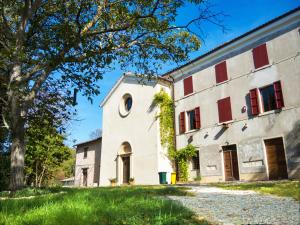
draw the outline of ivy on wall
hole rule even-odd
[[[174,111],[174,103],[170,95],[167,94],[162,88],[159,92],[154,95],[153,104],[160,107],[160,111],[158,115],[157,114],[157,119],[159,119],[160,123],[160,128],[161,142],[162,146],[168,149],[168,156],[173,160],[175,159],[174,155],[176,151],[175,152],[174,137],[174,125],[173,121]]]
[[[173,124],[174,118],[174,103],[170,95],[162,89],[154,96],[153,104],[160,107],[160,111],[158,115],[157,114],[157,118],[160,122],[160,128],[161,142],[162,146],[168,149],[168,155],[171,160],[176,160],[178,164],[179,168],[179,176],[180,180],[185,182],[188,181],[188,162],[194,155],[195,157],[197,152],[196,147],[190,144],[180,150],[176,151],[174,141],[174,122]]]
[[[189,176],[188,171],[188,161],[194,156],[196,156],[197,152],[196,147],[190,144],[184,148],[180,149],[181,150],[176,151],[175,158],[178,163],[179,169],[180,174],[179,175],[180,180],[185,182],[188,181]]]

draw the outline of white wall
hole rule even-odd
[[[153,100],[154,94],[160,90],[161,85],[155,83],[144,85],[137,82],[135,78],[129,77],[125,77],[123,81],[117,87],[105,103],[103,107],[103,139],[100,174],[100,186],[110,185],[109,179],[114,178],[118,178],[118,183],[122,184],[122,162],[118,156],[120,147],[124,141],[130,143],[132,149],[131,160],[131,175],[135,180],[135,184],[159,184],[158,172],[161,170],[168,170],[165,172],[171,172],[171,170],[168,159],[161,155],[162,148],[160,143],[159,128],[158,122],[155,118],[157,112],[157,108],[152,108],[151,104]],[[123,95],[128,93],[131,95],[133,100],[132,108],[128,116],[124,117],[120,116],[119,111],[119,105]],[[119,177],[116,176],[119,172]],[[117,169],[117,162],[119,167]]]

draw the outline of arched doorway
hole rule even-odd
[[[121,169],[119,178],[119,182],[125,184],[129,183],[129,181],[131,174],[131,156],[132,152],[131,145],[127,142],[123,142],[121,146],[120,147],[119,154],[121,161],[120,159]]]

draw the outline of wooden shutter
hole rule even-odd
[[[180,134],[185,133],[186,130],[185,125],[185,112],[181,112],[180,115]]]
[[[267,50],[266,44],[265,43],[253,49],[253,57],[255,69],[256,69],[269,64],[269,62]]]
[[[220,123],[232,120],[231,104],[230,97],[228,97],[217,101],[218,107],[219,117],[219,121]]]
[[[200,108],[201,107],[197,107],[196,109],[195,107],[195,119],[196,129],[200,129],[201,125],[200,109]]]
[[[215,64],[215,69],[216,83],[219,83],[227,80],[228,78],[227,74],[227,70],[226,61],[225,61],[221,63],[220,63],[216,65]]]
[[[258,89],[256,88],[251,90],[250,91],[250,98],[251,112],[253,116],[254,114],[254,116],[259,114],[260,112],[258,101]]]
[[[192,76],[189,77],[184,79],[184,95],[189,95],[187,94],[193,93],[193,80]]]
[[[276,81],[278,82],[274,82],[273,86],[274,86],[275,99],[276,103],[276,108],[279,109],[283,107],[284,107],[284,103],[282,91],[281,81]]]

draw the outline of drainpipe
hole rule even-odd
[[[175,102],[174,85],[174,79],[170,74],[169,78],[173,81],[171,81],[171,92],[173,104],[173,126],[174,132],[173,141],[176,152],[177,151],[177,147],[176,134],[176,126],[175,115],[176,117],[175,112]],[[179,179],[179,175],[178,177],[179,172],[178,168],[178,164],[175,160],[175,171],[177,175],[176,178],[177,182]]]

